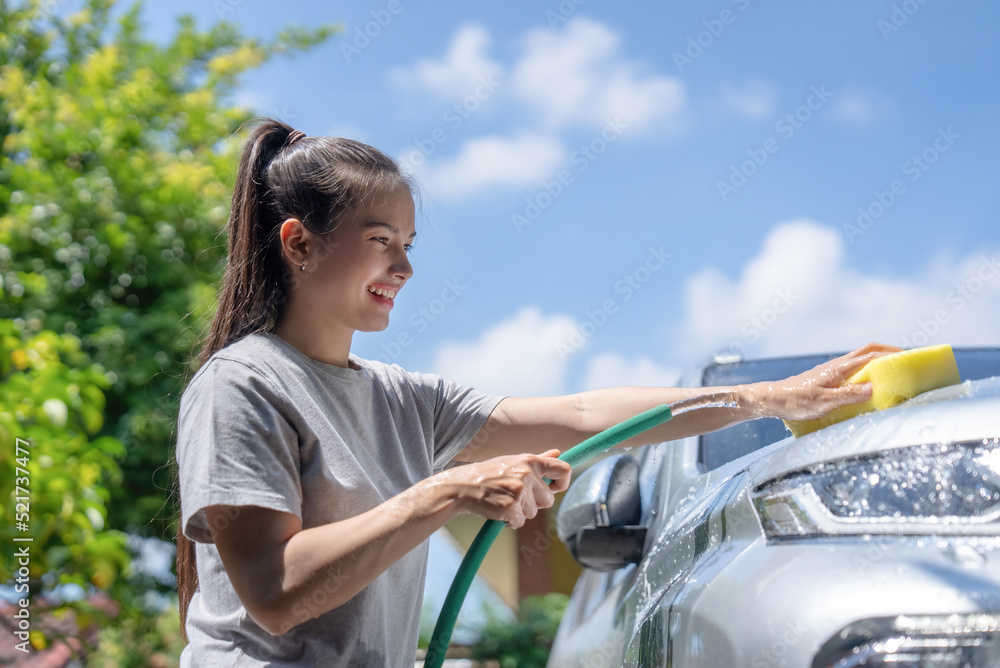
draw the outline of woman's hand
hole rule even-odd
[[[872,389],[870,383],[858,384],[844,384],[847,379],[873,359],[902,350],[898,347],[875,343],[870,343],[850,353],[821,364],[806,372],[781,381],[756,383],[742,387],[748,398],[749,405],[755,417],[776,417],[784,419],[801,420],[815,419],[842,405],[859,403],[871,397]]]
[[[559,450],[550,450],[539,455],[525,454],[498,457],[481,462],[458,466],[437,474],[441,482],[453,486],[460,506],[464,511],[474,513],[490,519],[503,521],[515,529],[521,527],[527,519],[534,518],[539,509],[552,506],[554,502],[554,493],[563,491],[568,488],[571,476],[571,465],[558,459]],[[547,478],[552,481],[547,484],[543,478]]]

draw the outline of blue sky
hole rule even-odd
[[[283,119],[310,135],[337,134],[364,140],[393,155],[414,173],[422,187],[414,277],[398,298],[388,331],[356,335],[354,353],[440,373],[501,394],[553,394],[615,384],[664,384],[721,349],[763,355],[845,349],[873,340],[912,346],[936,343],[997,344],[1000,319],[997,160],[1000,150],[996,113],[1000,84],[1000,6],[986,1],[767,3],[756,0],[674,3],[529,2],[423,4],[409,0],[346,3],[183,0],[144,8],[149,32],[166,37],[177,13],[193,13],[203,26],[221,18],[238,23],[248,35],[268,36],[285,24],[342,23],[345,32],[307,55],[278,59],[248,76],[235,101]]]
[[[270,3],[263,0],[178,0],[145,5],[148,33],[165,40],[178,13],[192,13],[204,27],[222,17],[263,38],[287,24],[343,23],[344,33],[302,57],[280,58],[248,76],[234,101],[286,121],[310,135],[342,135],[370,142],[411,167],[423,190],[412,279],[398,298],[389,330],[355,336],[354,353],[445,376],[502,394],[554,394],[622,384],[673,384],[679,373],[721,351],[741,351],[748,356],[845,350],[875,339],[904,346],[1000,344],[1000,263],[997,111],[1000,87],[1000,5],[986,0],[846,0],[835,3],[770,3],[753,0],[672,3],[526,2],[486,3],[379,1]],[[437,541],[427,591],[443,592],[455,567],[443,541]]]

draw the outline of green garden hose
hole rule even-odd
[[[496,520],[487,520],[468,550],[449,590],[431,638],[424,664],[425,668],[441,668],[462,604],[479,568],[489,549],[506,523]],[[671,407],[664,404],[635,416],[589,438],[562,454],[558,458],[574,467],[624,441],[665,422],[672,417]]]

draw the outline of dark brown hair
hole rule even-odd
[[[242,148],[228,223],[228,253],[216,310],[199,357],[199,366],[205,364],[215,352],[250,334],[274,328],[294,277],[283,261],[279,232],[281,223],[289,217],[298,218],[311,233],[327,234],[335,229],[349,212],[370,197],[404,187],[413,197],[414,185],[391,158],[369,145],[345,138],[300,136],[292,127],[273,119],[256,119]],[[178,521],[176,570],[182,635],[186,638],[185,626],[188,606],[198,585],[194,543],[184,536]]]

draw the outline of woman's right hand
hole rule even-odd
[[[559,450],[550,450],[539,455],[529,453],[494,458],[482,462],[466,464],[449,469],[439,474],[439,480],[453,487],[460,508],[465,512],[471,512],[493,520],[503,521],[513,528],[520,528],[527,519],[535,517],[540,508],[552,507],[555,493],[568,489],[571,476],[571,465],[558,459]],[[552,481],[547,485],[543,478],[547,478]]]
[[[774,417],[793,420],[807,420],[819,418],[835,408],[867,400],[871,397],[872,389],[870,383],[850,384],[846,382],[851,376],[875,358],[902,351],[899,347],[878,343],[870,343],[849,353],[823,363],[810,370],[781,381],[755,383],[744,387],[756,417]]]

